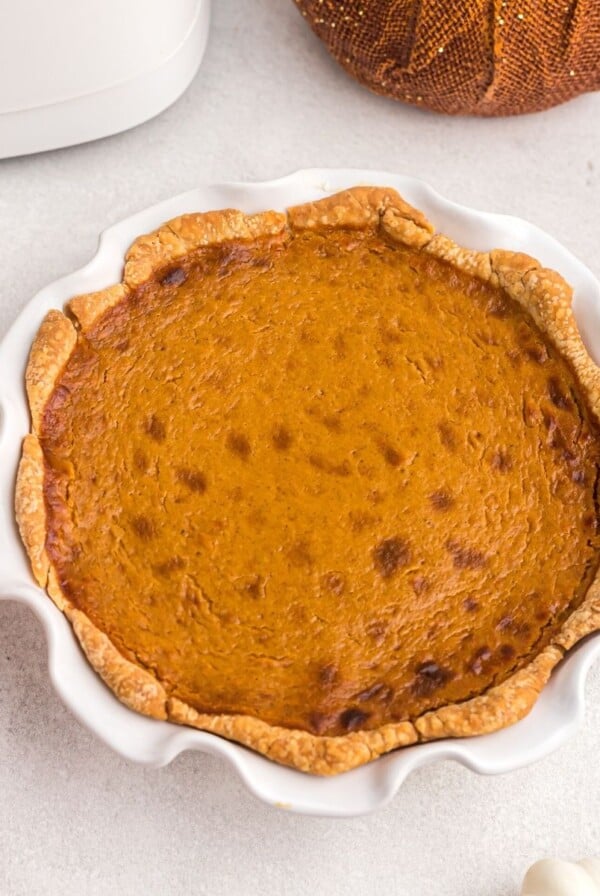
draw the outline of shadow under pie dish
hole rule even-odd
[[[123,284],[70,301],[66,315],[50,311],[34,344],[26,377],[34,431],[25,440],[17,491],[17,517],[36,577],[68,617],[91,663],[123,702],[142,712],[223,734],[286,764],[322,775],[343,771],[400,746],[434,738],[484,733],[512,723],[527,713],[564,650],[598,626],[596,503],[598,372],[582,345],[570,312],[570,289],[559,276],[525,256],[504,251],[477,253],[456,246],[390,189],[356,188],[313,204],[251,216],[229,211],[184,216],[137,240],[127,256]]]

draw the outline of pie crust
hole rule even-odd
[[[91,665],[125,705],[144,714],[209,731],[245,745],[282,764],[319,775],[331,775],[356,767],[396,748],[437,738],[476,735],[494,731],[518,721],[529,712],[557,663],[576,642],[600,627],[600,586],[597,574],[581,604],[567,619],[556,637],[530,662],[501,683],[468,700],[429,711],[414,720],[389,723],[372,730],[356,730],[340,736],[320,736],[307,731],[276,726],[249,715],[204,714],[167,693],[162,683],[149,671],[122,656],[112,642],[70,600],[62,590],[46,550],[46,511],[44,495],[44,458],[39,437],[44,409],[77,342],[78,332],[86,333],[100,317],[150,277],[198,248],[265,236],[278,237],[309,230],[379,228],[390,240],[438,258],[505,291],[525,309],[573,369],[594,420],[600,421],[600,370],[591,360],[580,338],[571,308],[572,290],[559,274],[545,268],[529,256],[504,250],[477,252],[462,247],[437,232],[421,212],[409,206],[392,188],[356,187],[325,199],[287,210],[287,214],[267,212],[250,216],[231,210],[185,215],[136,240],[127,254],[122,284],[72,299],[67,314],[51,310],[43,321],[32,348],[26,378],[33,430],[24,440],[16,491],[16,518],[36,579],[67,617]]]

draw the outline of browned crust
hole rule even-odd
[[[283,233],[286,228],[286,215],[277,212],[269,211],[253,215],[245,215],[237,210],[228,209],[220,211],[183,215],[168,222],[156,231],[137,239],[127,253],[124,274],[124,284],[132,289],[149,279],[154,273],[199,248],[236,240],[252,240],[259,237]]]
[[[515,673],[502,683],[471,699],[459,704],[450,704],[423,715],[416,720],[415,724],[422,740],[431,740],[446,737],[458,737],[489,733],[512,724],[526,715],[535,703],[541,690],[548,680],[553,668],[561,659],[563,655],[558,648],[550,646],[545,649],[528,665]]]
[[[320,775],[330,775],[342,772],[363,764],[393,749],[414,744],[418,738],[414,726],[408,721],[389,724],[372,731],[360,731],[337,737],[318,736],[302,730],[289,729],[269,724],[251,716],[239,715],[217,715],[201,714],[188,705],[175,698],[168,700],[168,716],[170,720],[221,735],[247,746],[280,763],[307,772]]]
[[[26,387],[32,421],[32,430],[34,434],[39,432],[43,411],[58,378],[69,358],[77,340],[76,332],[72,324],[64,314],[56,310],[50,310],[45,317],[32,345],[26,372]]]
[[[41,446],[34,434],[25,438],[16,491],[16,515],[35,576],[70,620],[89,661],[122,702],[141,713],[210,731],[245,745],[278,762],[314,774],[331,775],[356,767],[396,748],[425,740],[483,734],[515,723],[530,711],[556,664],[571,646],[600,627],[600,576],[596,576],[581,606],[569,617],[554,640],[535,659],[500,684],[463,703],[446,705],[415,720],[384,725],[373,731],[357,731],[341,737],[322,737],[303,731],[274,726],[251,716],[203,714],[168,694],[151,672],[123,658],[105,634],[98,630],[82,612],[73,608],[62,592],[45,550],[46,521],[43,492],[44,462]],[[571,364],[587,396],[592,415],[600,422],[600,369],[593,362],[582,343],[571,309],[572,290],[560,275],[527,256],[505,250],[478,252],[461,247],[435,230],[423,213],[411,207],[391,188],[359,187],[290,209],[285,215],[273,211],[249,216],[233,210],[186,215],[169,222],[153,233],[139,238],[127,253],[123,283],[100,292],[74,298],[68,308],[84,332],[108,309],[125,298],[129,291],[193,250],[230,241],[280,235],[292,239],[294,232],[310,229],[323,230],[338,227],[360,229],[381,228],[389,238],[452,263],[461,270],[500,287],[523,306]],[[56,310],[46,315],[33,346],[26,377],[34,433],[38,432],[44,407],[75,344],[77,334],[69,319]]]
[[[125,705],[143,714],[159,719],[167,719],[166,706],[167,695],[163,687],[154,675],[122,657],[108,637],[95,626],[84,613],[69,606],[65,612],[82,647],[89,661],[108,686]]]
[[[292,230],[320,230],[337,227],[357,229],[364,229],[377,226],[382,219],[393,228],[395,221],[404,221],[411,225],[410,230],[427,233],[430,237],[434,232],[434,228],[422,213],[403,200],[395,190],[389,188],[369,187],[363,186],[344,191],[323,199],[288,209],[288,220]]]
[[[76,320],[80,328],[84,333],[91,328],[96,321],[107,311],[125,299],[129,293],[129,289],[125,284],[121,283],[96,292],[78,296],[71,299],[67,306],[70,313]]]
[[[22,453],[18,469],[15,500],[15,510],[18,527],[29,558],[33,574],[38,584],[45,588],[47,583],[49,567],[49,559],[45,548],[46,526],[46,514],[44,504],[43,482],[44,478],[44,457],[38,438],[32,434],[28,434],[23,441]]]

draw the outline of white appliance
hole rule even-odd
[[[89,141],[130,128],[158,114],[182,94],[196,73],[205,49],[209,24],[210,0],[0,0],[0,158],[36,152]]]

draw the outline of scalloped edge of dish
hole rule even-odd
[[[518,724],[485,736],[414,745],[381,757],[370,764],[333,778],[316,778],[278,765],[238,745],[215,735],[145,718],[122,706],[87,663],[64,617],[33,581],[12,514],[14,480],[22,438],[30,427],[22,378],[29,348],[45,311],[60,306],[72,295],[99,289],[119,280],[125,252],[135,237],[184,212],[231,206],[250,212],[300,203],[358,184],[390,186],[426,213],[438,228],[465,245],[480,250],[501,246],[526,252],[560,271],[574,288],[574,310],[583,338],[596,361],[600,362],[600,284],[591,272],[555,239],[520,218],[482,212],[445,199],[423,181],[387,172],[347,169],[309,169],[267,182],[206,185],[154,205],[103,231],[95,256],[82,268],[48,285],[29,301],[0,344],[0,508],[0,554],[4,560],[0,588],[0,599],[18,600],[28,606],[42,622],[48,644],[48,664],[51,681],[62,701],[87,728],[126,759],[157,767],[167,764],[185,750],[197,750],[224,758],[235,769],[249,790],[268,804],[299,813],[336,817],[349,817],[368,813],[390,802],[407,776],[415,769],[443,759],[452,759],[481,774],[499,774],[527,765],[555,750],[575,732],[584,717],[586,673],[600,653],[600,634],[593,635],[572,650],[558,666],[531,713]]]

